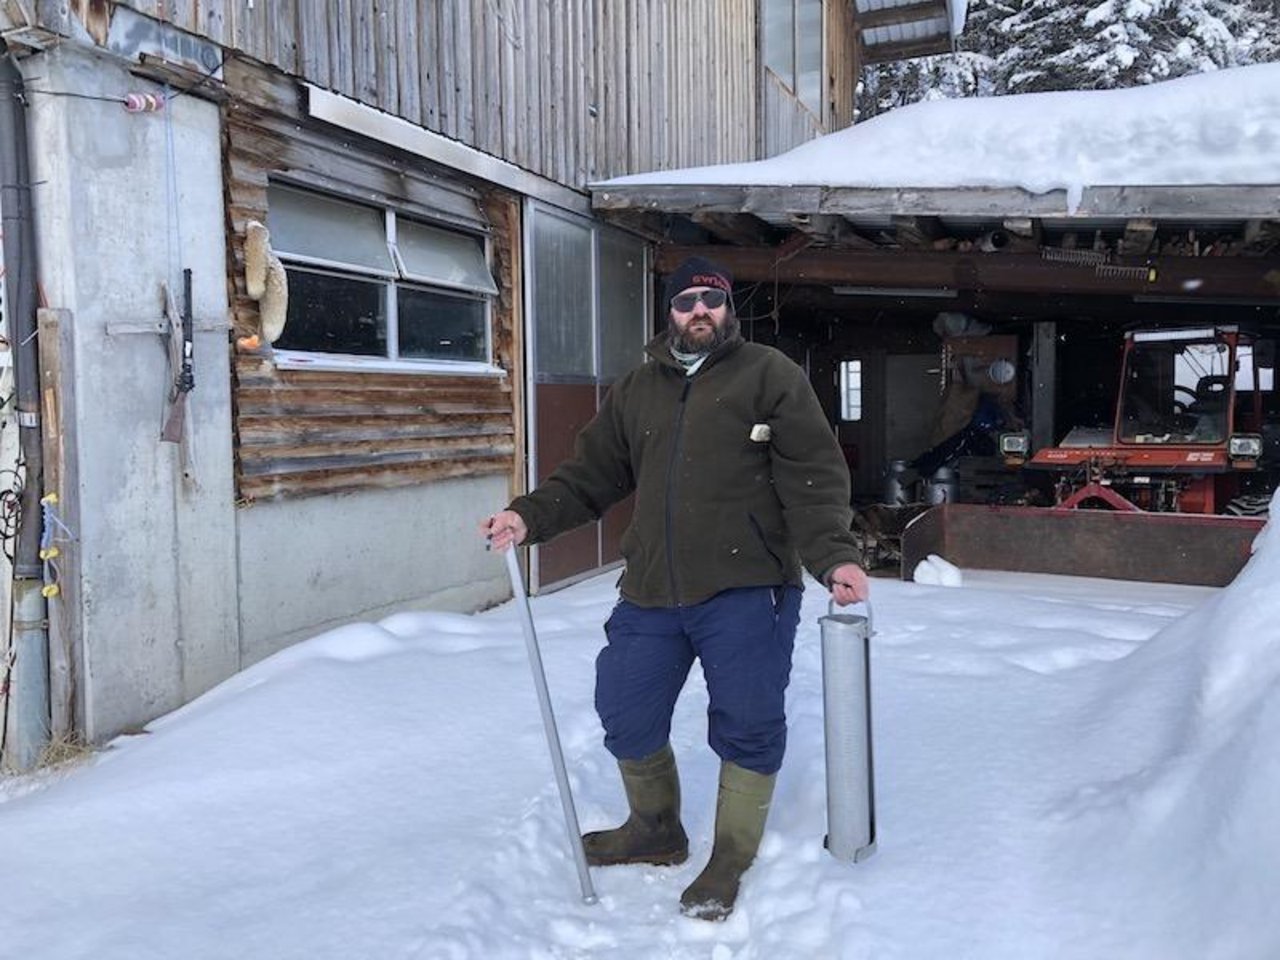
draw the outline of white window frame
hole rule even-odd
[[[506,372],[493,362],[494,336],[493,308],[494,297],[469,287],[438,281],[425,281],[412,278],[406,269],[397,244],[398,212],[393,208],[355,201],[336,194],[334,199],[376,210],[382,214],[389,256],[397,272],[275,250],[286,270],[293,265],[340,278],[381,282],[385,285],[386,337],[387,357],[286,349],[274,349],[273,360],[277,368],[415,374],[504,376]],[[407,358],[399,356],[399,325],[397,292],[400,287],[453,294],[463,294],[483,302],[486,360],[452,360],[437,358]],[[425,225],[480,241],[485,265],[491,264],[491,239],[423,219],[408,217]],[[330,194],[284,180],[273,180],[271,185],[324,198]]]
[[[841,421],[846,423],[859,422],[863,419],[863,407],[862,400],[864,392],[863,375],[864,377],[863,361],[859,358],[840,360],[838,368],[838,389]]]

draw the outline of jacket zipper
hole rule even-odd
[[[680,606],[678,588],[675,571],[675,557],[673,541],[674,523],[673,512],[675,500],[674,493],[676,465],[678,461],[682,437],[683,421],[686,408],[686,401],[692,383],[691,379],[686,377],[678,402],[671,452],[667,474],[665,524],[668,571],[673,606]]]

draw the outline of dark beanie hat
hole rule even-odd
[[[665,285],[665,296],[668,303],[676,295],[686,289],[693,287],[706,287],[722,289],[728,295],[732,296],[732,276],[727,269],[705,258],[694,256],[686,259],[667,277]]]

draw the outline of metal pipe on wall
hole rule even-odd
[[[8,712],[5,719],[4,766],[27,771],[38,764],[49,740],[50,714],[46,603],[43,593],[43,566],[39,555],[42,514],[40,502],[43,470],[36,310],[37,306],[36,251],[26,113],[27,105],[23,78],[7,46],[0,40],[0,215],[3,225],[8,338],[13,357],[20,450],[25,469],[14,565],[12,651]]]

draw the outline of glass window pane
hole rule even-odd
[[[600,379],[611,381],[643,362],[647,331],[645,249],[643,243],[619,231],[602,229],[599,234],[599,279]]]
[[[488,360],[486,302],[477,299],[400,286],[397,290],[399,354],[402,358],[459,360],[484,362]]]
[[[798,33],[797,37],[798,61],[796,69],[797,79],[797,95],[803,105],[818,117],[822,116],[823,63],[822,59],[823,41],[823,0],[798,0]]]
[[[841,419],[845,421],[859,421],[862,416],[861,393],[861,361],[857,360],[841,361],[839,369],[839,388],[841,408]]]
[[[398,218],[396,226],[397,244],[406,276],[412,279],[467,289],[494,295],[498,292],[485,259],[483,243],[476,238]]]
[[[761,0],[761,17],[763,33],[764,64],[789,88],[794,88],[795,56],[795,31],[794,0]]]
[[[289,291],[287,319],[283,334],[273,345],[282,349],[376,356],[387,356],[386,337],[385,284],[380,282],[318,273],[291,267],[287,269]]]
[[[536,348],[535,353],[535,374],[541,375],[576,376],[590,377],[594,375],[594,349],[592,333],[594,298],[592,294],[592,231],[586,226],[536,209],[533,230],[533,274]]]
[[[273,184],[268,189],[268,224],[273,251],[287,259],[290,255],[347,264],[388,273],[396,272],[387,244],[384,214],[379,210],[284,186]]]

